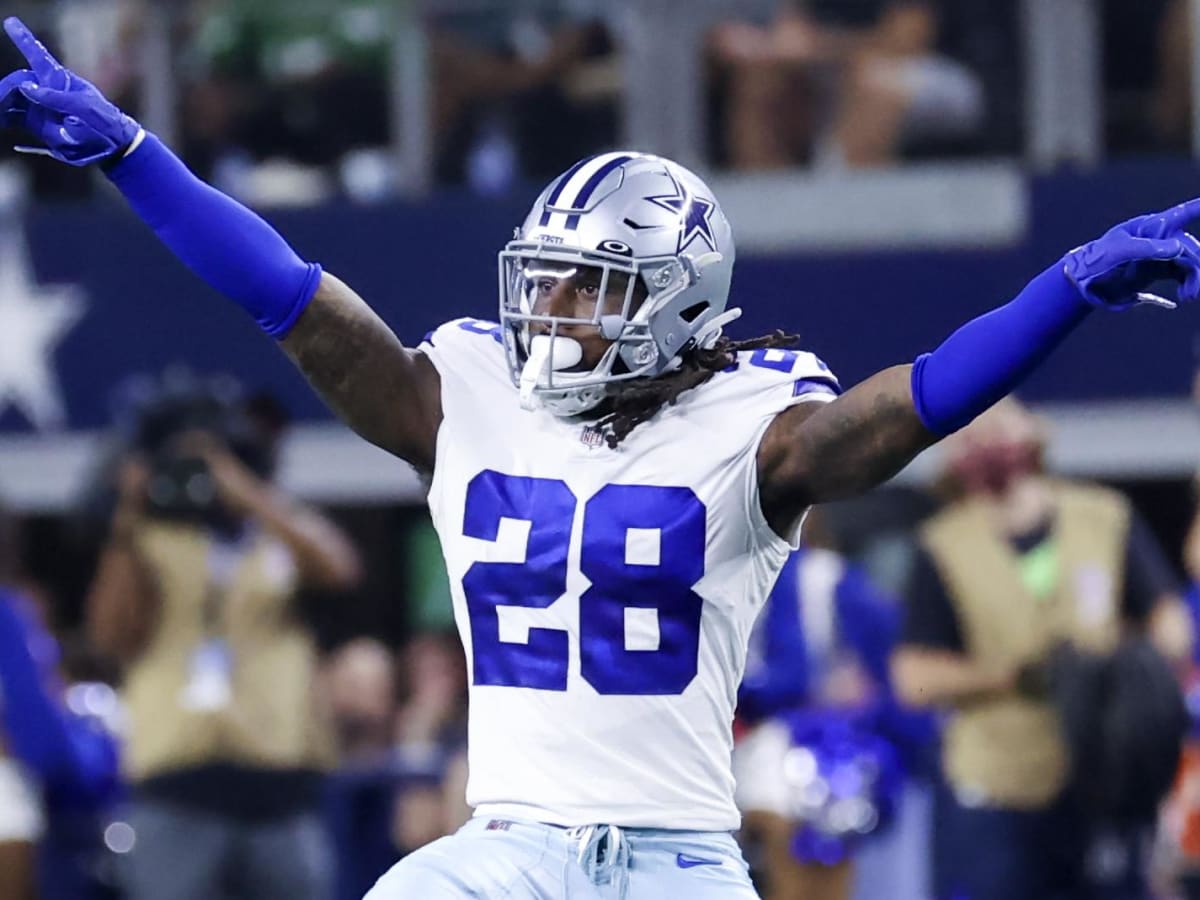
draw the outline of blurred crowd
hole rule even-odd
[[[1169,555],[1125,494],[1108,487],[1058,478],[1044,467],[1049,428],[1012,398],[945,443],[941,478],[927,489],[895,488],[814,511],[755,628],[739,702],[734,765],[744,822],[740,838],[767,900],[951,900],[1200,898],[1200,666],[1194,638],[1200,611],[1200,514]],[[3,900],[359,898],[398,858],[465,823],[466,670],[459,638],[446,627],[448,596],[434,591],[419,604],[391,571],[384,601],[409,616],[403,630],[347,627],[369,571],[385,561],[328,514],[287,495],[273,479],[288,417],[268,396],[243,393],[233,382],[174,373],[131,390],[67,534],[93,551],[48,554],[82,570],[70,578],[36,563],[35,543],[14,516],[0,516],[0,869]],[[302,598],[314,587],[324,613],[316,616]]]
[[[281,409],[264,395],[244,396],[229,379],[200,379],[175,371],[159,382],[134,384],[76,515],[71,543],[92,544],[82,603],[60,600],[65,581],[35,569],[16,518],[0,517],[0,872],[0,898],[358,898],[403,853],[453,830],[470,815],[463,800],[466,685],[462,648],[451,631],[412,629],[405,639],[333,628],[333,640],[302,607],[301,594],[316,588],[323,602],[336,605],[363,587],[361,553],[330,516],[287,495],[274,481],[278,447],[288,425]]]
[[[131,392],[72,521],[54,528],[0,516],[0,900],[356,899],[401,856],[465,822],[466,668],[427,531],[408,535],[427,555],[399,572],[395,522],[382,515],[365,536],[339,515],[290,497],[274,477],[289,418],[274,400],[221,381],[170,378]],[[814,512],[757,625],[739,703],[736,759],[743,845],[768,900],[948,900],[1200,898],[1200,515],[1175,547],[1112,487],[1067,481],[1046,470],[1047,426],[1011,399],[944,446],[942,478],[927,490],[892,490]],[[154,16],[166,15],[178,143],[192,166],[230,192],[268,203],[385,196],[394,188],[395,82],[412,74],[396,62],[406,6],[383,0],[180,0],[64,0],[30,5],[65,58],[136,115],[147,114],[154,63],[143,45]],[[732,171],[882,167],[902,160],[1019,154],[1023,125],[1020,5],[1016,0],[755,0],[730,4],[700,41],[709,157]],[[427,41],[430,134],[437,182],[494,195],[621,141],[625,37],[636,24],[636,3],[522,1],[431,4],[417,21]],[[1184,152],[1190,140],[1190,55],[1185,0],[1103,2],[1106,141],[1112,153]],[[78,193],[80,173],[33,162],[41,193]]]
[[[427,80],[424,115],[435,183],[500,194],[518,182],[546,180],[579,158],[621,144],[627,90],[623,51],[632,29],[645,29],[636,0],[618,3],[577,0],[399,3],[388,0],[210,0],[157,4],[141,0],[61,0],[28,10],[67,61],[135,115],[155,115],[152,95],[173,98],[174,140],[191,166],[224,189],[263,203],[309,203],[339,195],[374,200],[394,192],[401,177],[393,147],[405,139],[401,96],[421,88],[411,57],[420,53]],[[695,50],[702,57],[705,152],[714,165],[741,171],[807,166],[821,169],[878,166],[913,159],[1021,154],[1024,136],[1024,55],[1020,0],[754,0],[696,9],[710,24]],[[1102,23],[1106,145],[1111,153],[1187,152],[1190,141],[1190,41],[1185,0],[1096,0]],[[37,167],[43,193],[77,194],[71,174]],[[155,56],[151,30],[166,50]]]

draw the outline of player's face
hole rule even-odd
[[[603,271],[597,267],[539,263],[527,267],[525,272],[532,313],[582,321],[559,325],[557,334],[577,340],[583,349],[582,359],[573,369],[583,371],[590,370],[597,365],[612,342],[602,337],[597,324],[604,315],[632,315],[643,299],[643,293],[636,289],[628,310],[624,310],[630,275],[620,272],[610,272],[607,283],[603,283]],[[550,333],[549,323],[532,322],[529,331],[533,335]]]

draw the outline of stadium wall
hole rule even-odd
[[[795,331],[850,385],[884,365],[910,360],[969,317],[1007,299],[1031,276],[1065,251],[1125,217],[1200,193],[1200,173],[1186,162],[1162,161],[1109,166],[1094,172],[1027,178],[1010,166],[980,167],[974,179],[958,171],[935,179],[929,170],[893,173],[833,191],[827,179],[761,179],[717,185],[738,230],[745,232],[734,282],[734,301],[746,310],[734,333],[750,335],[777,328]],[[415,489],[409,476],[383,476],[379,460],[358,467],[375,475],[361,486],[321,477],[322,462],[353,439],[336,429],[301,379],[242,314],[192,277],[116,201],[90,207],[31,208],[21,227],[0,228],[0,270],[8,303],[42,309],[55,284],[71,286],[76,312],[43,358],[65,414],[55,429],[35,429],[26,408],[0,383],[0,494],[17,495],[17,505],[54,506],[58,501],[30,486],[48,459],[62,460],[53,480],[60,496],[96,433],[111,420],[115,385],[135,375],[181,364],[197,372],[226,372],[277,393],[303,425],[291,468],[297,487],[312,496],[347,499],[376,492],[390,500]],[[1116,317],[1095,315],[1029,383],[1025,395],[1066,424],[1065,443],[1076,448],[1066,466],[1107,475],[1176,474],[1192,467],[1200,439],[1188,402],[1200,313],[1144,309]],[[409,344],[446,318],[462,315],[495,318],[495,254],[524,213],[524,192],[511,200],[447,194],[423,204],[370,207],[339,205],[269,214],[300,250],[350,281]],[[914,191],[912,178],[954,189]],[[1133,432],[1156,434],[1152,447]]]

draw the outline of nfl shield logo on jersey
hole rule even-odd
[[[583,426],[580,436],[580,441],[589,448],[597,448],[605,445],[605,436],[602,429],[592,425]]]

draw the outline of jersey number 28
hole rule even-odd
[[[584,504],[579,569],[591,584],[579,596],[580,670],[583,678],[599,693],[613,695],[680,694],[697,675],[702,598],[692,590],[704,570],[706,509],[690,488],[613,484],[600,489]],[[467,570],[463,582],[472,632],[474,684],[565,691],[570,650],[567,630],[531,626],[525,643],[500,640],[500,607],[547,608],[567,591],[569,551],[578,499],[562,480],[507,475],[486,469],[471,480],[466,494],[464,535],[486,541],[497,541],[502,518],[530,523],[523,562],[478,561]]]

